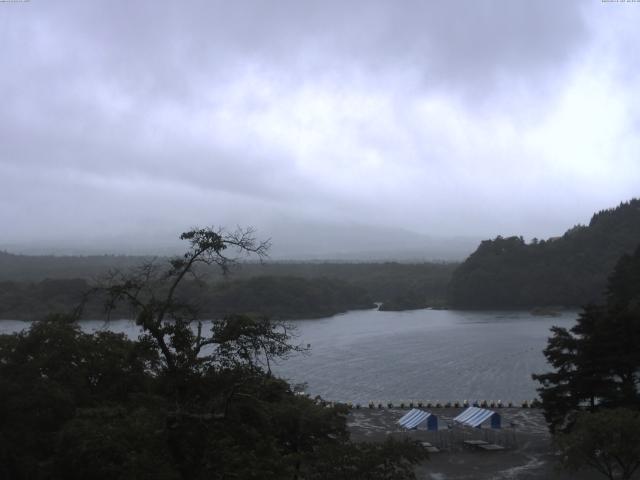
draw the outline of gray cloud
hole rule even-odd
[[[412,230],[433,235],[492,236],[498,234],[553,235],[588,217],[593,210],[610,206],[639,193],[640,175],[638,134],[640,102],[634,88],[640,74],[639,54],[625,46],[637,43],[640,7],[600,3],[536,1],[393,2],[389,1],[171,2],[110,0],[102,2],[35,2],[0,5],[0,25],[3,107],[0,111],[0,218],[13,227],[0,237],[0,246],[48,238],[60,244],[92,238],[103,228],[113,235],[158,239],[191,224],[250,223],[281,231],[283,217],[301,225],[352,222]]]
[[[293,1],[267,2],[235,2],[213,1],[169,2],[116,0],[107,2],[49,2],[3,13],[10,16],[9,38],[31,49],[26,58],[62,77],[65,83],[83,82],[83,76],[97,74],[107,81],[119,82],[138,97],[156,103],[161,96],[199,98],[192,88],[200,82],[216,81],[244,62],[273,65],[293,75],[322,73],[331,68],[343,69],[346,65],[367,68],[371,73],[384,72],[390,68],[416,68],[426,83],[475,89],[479,85],[492,86],[504,76],[531,77],[555,68],[555,74],[587,40],[583,1],[508,2],[487,0],[457,2],[454,8],[446,2]],[[21,64],[25,61],[25,51],[13,51]]]

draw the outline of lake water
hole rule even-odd
[[[531,380],[531,372],[546,372],[549,368],[542,353],[552,325],[570,327],[575,323],[577,312],[564,312],[556,318],[533,316],[526,312],[488,312],[441,310],[418,310],[403,312],[382,312],[372,310],[350,312],[326,318],[293,322],[297,328],[295,343],[312,345],[309,354],[296,356],[280,364],[273,370],[293,383],[307,382],[307,393],[331,400],[365,403],[369,401],[415,401],[496,400],[520,402],[536,397],[536,383]],[[110,323],[108,328],[135,336],[137,329],[131,321],[119,320]],[[16,331],[25,327],[24,322],[1,321],[0,332]],[[90,321],[82,324],[87,331],[105,328],[104,322]]]
[[[531,378],[531,373],[548,371],[549,367],[542,353],[553,325],[569,327],[575,323],[577,312],[566,312],[554,318],[533,316],[526,312],[492,312],[419,310],[403,312],[381,312],[372,310],[351,312],[324,319],[298,321],[298,342],[311,345],[310,355],[292,359],[278,367],[278,374],[295,382],[308,382],[307,391],[313,395],[319,394],[328,399],[353,402],[415,400],[446,401],[483,399],[520,402],[535,397],[537,384]]]

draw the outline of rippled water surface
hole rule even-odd
[[[531,379],[531,373],[547,371],[548,367],[542,354],[551,325],[572,326],[577,316],[576,312],[564,312],[561,316],[552,318],[531,316],[528,312],[492,312],[419,310],[404,312],[383,312],[365,309],[321,319],[296,321],[297,333],[296,343],[312,345],[309,354],[296,356],[278,365],[275,372],[295,383],[307,382],[307,393],[332,400],[358,402],[400,400],[448,401],[468,399],[518,401],[534,398],[536,385]],[[111,321],[108,328],[136,336],[137,328],[129,321]],[[7,332],[24,328],[24,322],[2,321],[0,331]],[[84,329],[91,331],[106,327],[102,321],[82,322]]]
[[[308,393],[334,400],[361,402],[372,400],[438,400],[442,401],[472,399],[519,401],[534,398],[536,385],[530,373],[547,371],[548,367],[542,353],[552,325],[571,327],[575,322],[576,312],[566,312],[554,318],[532,316],[527,312],[486,312],[418,310],[406,312],[356,311],[324,319],[298,321],[298,342],[311,344],[311,354],[291,359],[279,367],[279,373],[294,382],[308,382]]]

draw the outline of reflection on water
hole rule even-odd
[[[497,400],[518,402],[536,397],[536,384],[531,379],[531,373],[547,371],[548,367],[542,353],[551,325],[570,327],[575,321],[577,312],[567,312],[553,318],[531,316],[528,312],[492,312],[419,310],[404,312],[355,311],[322,319],[296,321],[296,343],[303,345],[312,344],[309,355],[298,355],[279,364],[274,371],[294,383],[307,382],[307,393],[332,400],[359,402],[397,400],[451,401],[458,400]],[[109,329],[137,337],[138,328],[131,321],[119,320],[108,323]],[[0,332],[20,331],[28,323],[12,321],[1,321]],[[103,321],[82,322],[83,329],[90,331],[106,328]]]

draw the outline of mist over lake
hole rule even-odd
[[[554,325],[569,327],[575,323],[577,312],[567,310],[557,317],[532,316],[529,312],[431,310],[424,309],[400,312],[385,312],[374,310],[358,310],[325,318],[290,322],[296,327],[294,343],[311,346],[308,354],[298,354],[274,367],[276,374],[294,383],[307,382],[307,394],[320,395],[327,400],[351,402],[418,400],[429,401],[496,400],[519,402],[536,398],[536,384],[531,378],[531,373],[542,373],[549,369],[542,351],[550,334],[549,329]],[[84,321],[80,323],[87,332],[107,328],[135,337],[139,330],[132,321],[115,320],[107,324],[103,321]],[[4,321],[0,323],[0,333],[17,331],[25,327],[26,322]]]

